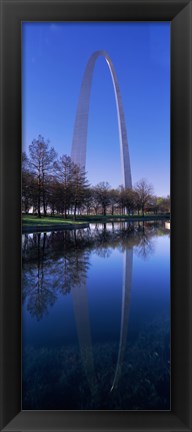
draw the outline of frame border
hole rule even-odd
[[[192,181],[192,154],[191,147],[192,101],[192,0],[85,0],[1,0],[0,8],[1,16],[1,185],[0,197],[1,201],[0,243],[1,263],[1,352],[0,365],[1,387],[0,399],[1,415],[0,430],[5,432],[18,431],[118,431],[170,431],[192,432],[192,301],[191,288],[192,284],[191,269],[192,263],[191,259]],[[172,355],[171,368],[171,393],[172,407],[171,411],[141,411],[21,411],[21,288],[21,205],[20,201],[21,185],[21,21],[57,21],[171,21],[171,183],[172,213],[171,250],[171,308],[172,312],[171,323],[171,351]]]

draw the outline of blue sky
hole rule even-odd
[[[170,24],[166,22],[157,23],[135,22],[107,22],[101,23],[87,22],[67,22],[29,23],[25,22],[22,27],[22,142],[23,150],[27,150],[29,144],[40,134],[50,141],[59,155],[66,154],[71,154],[71,147],[75,115],[81,83],[87,62],[92,53],[97,50],[106,50],[111,58],[117,75],[122,97],[127,129],[133,184],[143,177],[153,184],[155,194],[165,196],[170,193]],[[108,66],[103,57],[97,60],[94,72],[90,106],[88,134],[86,171],[90,183],[94,185],[101,181],[107,181],[114,187],[118,187],[122,182],[122,177],[117,119],[114,91]]]

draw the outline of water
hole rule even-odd
[[[23,236],[23,300],[22,317],[23,339],[23,409],[84,410],[170,410],[170,244],[169,231],[164,228],[164,223],[120,223],[91,224],[89,229],[47,233],[28,234]]]

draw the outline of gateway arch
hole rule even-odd
[[[97,51],[92,54],[87,64],[82,82],[78,103],[74,127],[74,131],[73,135],[71,157],[74,163],[78,164],[81,167],[85,168],[86,164],[87,130],[88,132],[88,120],[92,79],[95,64],[98,57],[103,56],[105,59],[109,68],[113,84],[116,103],[120,148],[123,179],[123,185],[127,188],[132,188],[132,183],[130,161],[126,126],[121,95],[114,67],[112,62],[109,56],[106,52],[101,50],[102,51]]]
[[[84,168],[86,167],[86,155],[87,143],[88,121],[91,90],[93,73],[95,64],[98,57],[103,56],[107,62],[113,83],[116,105],[121,159],[123,178],[123,185],[127,188],[132,188],[132,182],[130,162],[126,125],[121,95],[114,67],[110,58],[105,51],[96,51],[91,56],[87,64],[84,74],[80,91],[74,127],[71,156],[73,162]],[[88,297],[86,282],[84,280],[78,290],[72,290],[72,296],[78,336],[82,360],[90,387],[94,391],[98,384],[95,374],[90,325]],[[121,369],[126,345],[127,337],[129,310],[131,290],[132,270],[133,250],[132,248],[124,253],[124,263],[123,278],[122,295],[121,318],[119,346],[116,366],[114,376],[110,390],[111,392],[117,386],[121,373]]]

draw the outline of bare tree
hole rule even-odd
[[[119,202],[119,191],[116,189],[112,189],[109,191],[109,195],[111,210],[111,214],[114,215],[115,208],[116,208]]]
[[[45,141],[45,139],[39,134],[38,138],[33,140],[29,146],[29,150],[30,158],[29,162],[35,178],[37,179],[38,191],[38,216],[41,217],[41,203],[43,204],[44,214],[46,216],[46,187],[47,175],[50,175],[53,169],[53,164],[56,158],[56,153],[53,147],[49,148],[49,141]]]
[[[101,182],[97,184],[94,189],[95,191],[95,196],[97,201],[102,207],[104,216],[106,215],[107,207],[109,206],[110,202],[110,186],[108,182]]]
[[[126,188],[125,191],[124,196],[124,200],[125,206],[129,215],[134,212],[135,204],[135,192],[130,188]]]
[[[98,198],[97,191],[95,187],[91,187],[92,194],[93,200],[92,206],[95,212],[95,215],[97,215],[99,210],[100,202],[99,204]]]
[[[29,160],[25,152],[23,152],[22,155],[22,211],[26,212],[27,214],[29,210],[35,203],[35,182],[33,176],[33,172],[31,172],[30,167]]]
[[[74,215],[74,219],[76,219],[76,215],[77,209],[81,208],[85,202],[86,196],[86,192],[89,187],[89,185],[84,168],[80,167],[79,165],[73,164],[72,177],[73,177],[72,182],[72,190],[71,188],[72,196],[71,194],[73,209]]]
[[[56,171],[56,177],[58,182],[57,189],[59,197],[60,203],[61,208],[62,206],[62,213],[64,213],[64,217],[67,218],[67,212],[72,204],[72,191],[74,179],[74,164],[72,161],[70,156],[64,155],[60,157],[59,161],[55,162],[54,167]]]
[[[92,188],[90,186],[85,192],[85,202],[83,207],[87,210],[86,211],[87,215],[89,215],[91,211],[92,208],[94,208],[94,193]]]
[[[135,190],[134,188],[136,195],[135,194],[136,201],[136,205],[139,213],[139,209],[143,210],[142,211],[142,215],[144,216],[144,212],[148,202],[149,202],[153,193],[153,188],[151,184],[148,184],[146,180],[144,179],[142,179],[136,183]]]
[[[134,213],[134,209],[136,208],[136,194],[134,190],[130,188],[125,188],[121,185],[118,190],[119,190],[119,203],[121,210],[122,214],[127,212],[130,216],[131,213]]]

